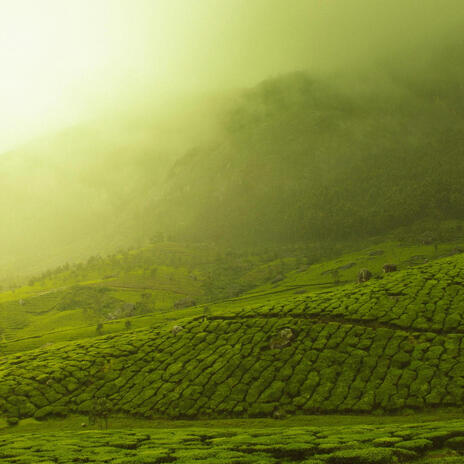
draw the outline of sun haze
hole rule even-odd
[[[156,99],[185,92],[205,92],[250,85],[273,74],[296,69],[328,69],[355,63],[377,54],[390,53],[392,49],[410,47],[425,38],[447,30],[462,18],[460,2],[451,0],[438,13],[433,1],[372,2],[356,0],[350,2],[311,0],[270,1],[158,0],[0,0],[0,59],[1,67],[0,94],[0,151],[43,133],[95,115],[102,108],[118,106],[137,98],[144,100],[147,94]]]

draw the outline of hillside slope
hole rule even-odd
[[[341,243],[328,247],[302,243],[291,247],[255,250],[226,250],[214,246],[161,242],[104,257],[94,256],[86,262],[62,266],[49,270],[30,280],[28,285],[0,293],[0,353],[9,354],[49,345],[135,329],[160,326],[207,312],[213,315],[225,315],[239,307],[284,300],[297,294],[317,293],[355,282],[360,269],[369,268],[375,277],[381,276],[383,263],[394,262],[401,271],[443,257],[454,255],[464,248],[461,223],[444,224],[437,234],[442,241],[429,244],[421,243],[421,233],[408,229],[408,239],[399,240],[394,237],[378,237],[358,248],[358,243]]]
[[[52,342],[77,339],[97,335],[96,324],[104,325],[99,334],[127,330],[126,323],[135,328],[143,326],[142,316],[154,316],[144,318],[145,326],[152,325],[154,319],[169,319],[182,318],[182,309],[201,304],[223,301],[271,280],[287,272],[302,266],[303,260],[297,257],[304,247],[282,250],[228,250],[205,244],[184,244],[161,241],[152,243],[142,248],[127,250],[104,257],[94,256],[84,262],[62,265],[29,279],[28,285],[0,292],[0,352],[10,352],[4,345],[10,342],[14,343],[14,351],[36,347]]]
[[[353,412],[390,411],[460,405],[464,397],[464,355],[462,349],[464,338],[464,257],[460,255],[389,275],[362,285],[356,284],[317,294],[289,298],[277,304],[263,304],[213,316],[206,320],[200,317],[185,322],[181,331],[175,335],[169,326],[98,338],[4,357],[0,364],[0,412],[11,418],[48,416],[91,411],[97,398],[107,398],[113,412],[147,416],[165,415],[174,417],[263,416],[287,413],[316,412]]]
[[[253,243],[372,236],[424,219],[463,218],[464,160],[462,137],[464,126],[462,79],[464,75],[462,48],[454,44],[418,63],[414,57],[399,70],[382,63],[380,73],[366,72],[344,78],[315,76],[297,73],[270,79],[244,93],[233,110],[224,116],[225,135],[217,145],[199,146],[177,161],[170,172],[165,193],[158,206],[157,223],[181,238]]]
[[[148,107],[104,121],[72,128],[34,142],[0,157],[0,172],[4,180],[0,186],[0,280],[14,281],[15,274],[28,275],[65,262],[88,258],[91,254],[113,252],[122,247],[143,245],[156,233],[177,241],[226,242],[234,244],[293,243],[300,241],[321,241],[372,237],[419,220],[463,219],[464,163],[462,137],[464,126],[462,81],[464,74],[462,47],[452,44],[418,62],[414,61],[396,68],[383,62],[380,72],[365,70],[353,75],[333,76],[296,73],[269,79],[246,91],[229,93],[224,97],[207,97],[173,103],[163,112],[154,112]]]

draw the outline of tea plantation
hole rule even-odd
[[[164,429],[146,429],[99,431],[62,432],[16,435],[13,441],[11,435],[0,436],[0,462],[27,464],[38,462],[64,464],[77,463],[152,464],[161,463],[260,464],[296,463],[309,464],[380,464],[404,462],[414,462],[426,464],[451,464],[464,463],[464,421],[458,421],[375,426],[331,427],[314,427],[230,429],[226,430],[208,428]]]
[[[0,292],[0,354],[10,354],[38,348],[42,346],[127,331],[128,327],[135,329],[169,324],[173,321],[191,317],[203,313],[203,307],[193,306],[197,303],[205,303],[212,314],[223,315],[233,307],[248,307],[272,300],[272,304],[299,295],[334,289],[356,281],[358,270],[368,267],[376,277],[381,275],[383,263],[395,262],[401,270],[433,260],[454,255],[464,248],[463,240],[450,240],[454,236],[447,234],[448,240],[440,242],[439,246],[424,245],[415,241],[394,241],[381,237],[361,249],[354,242],[322,250],[319,257],[308,258],[309,248],[301,246],[246,258],[240,253],[231,262],[227,262],[229,253],[222,257],[211,254],[211,250],[197,250],[167,243],[134,250],[124,255],[106,257],[59,268],[45,273],[42,278],[32,279],[33,285]],[[446,230],[453,231],[464,225],[460,224],[448,224]],[[327,256],[338,256],[328,260]],[[284,258],[276,259],[279,254]]]
[[[277,305],[263,305],[236,310],[204,320],[200,317],[188,320],[177,334],[169,326],[156,330],[140,330],[11,355],[0,360],[0,414],[7,417],[11,423],[26,417],[42,418],[93,411],[96,401],[104,398],[112,414],[121,413],[147,417],[242,417],[276,416],[299,413],[349,413],[395,411],[462,404],[464,393],[464,331],[460,323],[463,310],[463,256],[458,256],[386,276],[381,280],[347,286],[330,292],[290,298]]]
[[[257,316],[266,317],[274,316],[278,317],[287,316],[298,318],[317,318],[325,320],[346,321],[376,327],[386,327],[411,331],[432,332],[439,334],[446,333],[464,333],[464,257],[459,255],[435,261],[425,265],[386,275],[380,279],[374,279],[360,286],[346,286],[324,293],[315,293],[279,306],[270,306],[264,305],[252,308],[245,308],[239,313],[243,317]]]

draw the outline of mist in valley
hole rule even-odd
[[[342,227],[349,234],[378,232],[387,220],[352,216],[353,223],[339,222],[337,208],[357,210],[375,188],[382,197],[389,197],[388,184],[405,182],[395,170],[381,181],[368,169],[372,160],[401,156],[412,166],[433,146],[430,157],[461,156],[445,145],[462,130],[462,37],[463,9],[460,1],[406,1],[292,1],[290,5],[277,1],[194,2],[190,1],[156,2],[140,0],[136,2],[42,2],[41,8],[30,2],[2,2],[3,97],[0,139],[2,171],[0,249],[2,276],[33,273],[55,265],[142,244],[155,234],[164,233],[178,240],[242,242],[245,228],[254,241],[287,241],[318,238]],[[397,209],[396,200],[386,205],[368,204],[369,209]],[[338,205],[339,195],[352,197],[351,205]],[[393,219],[393,226],[405,224],[405,217]],[[424,205],[411,204],[415,217]],[[5,26],[16,20],[19,29]],[[450,214],[461,213],[453,204]]]

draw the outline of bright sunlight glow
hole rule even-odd
[[[365,59],[374,50],[401,48],[415,43],[414,35],[421,37],[440,27],[447,31],[450,13],[446,12],[446,19],[440,18],[433,0],[410,1],[409,9],[425,11],[423,21],[413,28],[402,0],[383,2],[310,0],[112,0],[0,0],[0,153],[38,135],[68,126],[89,117],[99,118],[99,111],[112,111],[112,107],[124,108],[126,103],[135,97],[144,102],[147,95],[156,99],[172,94],[176,97],[183,92],[199,93],[253,85],[259,80],[274,74],[302,68],[321,69],[341,66]],[[362,5],[363,16],[357,14],[356,4]],[[462,0],[455,0],[457,9]]]

